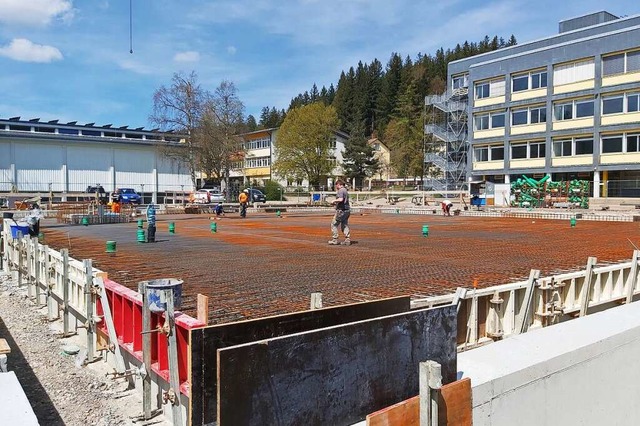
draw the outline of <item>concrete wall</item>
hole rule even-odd
[[[459,377],[470,377],[472,381],[473,425],[556,425],[560,424],[581,425],[623,425],[640,424],[640,405],[636,404],[640,396],[640,364],[637,360],[640,349],[640,303],[632,303],[582,318],[534,331],[483,347],[459,354],[458,359]]]

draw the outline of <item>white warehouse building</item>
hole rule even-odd
[[[102,185],[108,193],[119,187],[131,188],[151,196],[152,202],[158,202],[158,197],[173,192],[194,190],[188,167],[178,161],[165,157],[160,150],[161,145],[181,143],[178,135],[140,128],[130,129],[126,126],[115,128],[111,125],[97,126],[93,123],[79,125],[76,121],[63,124],[55,120],[42,122],[38,119],[21,120],[19,116],[7,119],[0,118],[0,192],[46,192],[63,193],[84,192],[89,186]]]

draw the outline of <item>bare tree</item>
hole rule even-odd
[[[238,96],[236,86],[231,82],[224,79],[205,104],[201,125],[197,132],[197,139],[201,141],[199,161],[198,163],[202,170],[210,177],[214,176],[225,181],[225,187],[229,189],[229,179],[230,171],[234,168],[234,164],[243,161],[244,155],[242,140],[238,135],[242,130],[244,123],[244,106]]]
[[[210,94],[199,85],[196,73],[192,71],[188,76],[181,73],[174,73],[170,87],[161,86],[153,95],[153,113],[148,119],[164,132],[173,132],[184,137],[184,143],[178,144],[168,143],[160,146],[165,157],[185,163],[188,167],[194,188],[196,184],[196,174],[199,169],[198,159],[201,143],[198,139],[198,134],[197,130],[204,114],[205,105],[209,102]]]

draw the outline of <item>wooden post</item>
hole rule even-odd
[[[18,287],[22,287],[22,271],[23,267],[22,244],[22,233],[21,231],[17,231],[17,240],[16,244],[18,257],[18,275],[17,273],[18,281]]]
[[[439,392],[442,386],[441,364],[430,360],[419,364],[419,384],[420,406],[420,426],[438,426],[438,408]]]
[[[68,249],[61,249],[62,258],[63,262],[63,274],[62,278],[63,296],[63,335],[67,337],[70,333],[70,326],[69,322],[70,318],[69,307],[69,258]]]
[[[209,308],[209,298],[204,295],[199,293],[197,296],[197,319],[203,323],[208,324]]]
[[[142,337],[143,349],[143,363],[146,374],[142,377],[143,395],[143,411],[144,419],[147,420],[151,418],[152,407],[151,402],[152,398],[151,393],[151,357],[152,337],[150,332],[151,322],[151,313],[148,304],[148,298],[146,284],[147,284],[146,280],[138,283],[138,291],[142,296],[142,327],[143,333]]]
[[[633,254],[631,267],[629,272],[627,292],[626,303],[628,304],[632,302],[633,296],[635,290],[637,278],[637,270],[638,262],[640,258],[640,250],[635,249]]]
[[[28,237],[25,242],[26,273],[27,295],[28,299],[32,299],[33,295],[32,282],[31,278],[32,276],[32,256],[33,252],[32,237]]]
[[[311,310],[318,309],[322,308],[322,293],[320,292],[314,292],[312,293],[311,294],[311,299],[310,308]]]
[[[172,403],[173,425],[182,425],[182,412],[180,404],[180,386],[178,366],[178,352],[176,335],[175,331],[173,290],[169,289],[170,290],[163,290],[164,292],[167,308],[166,319],[169,323],[169,332],[167,349],[168,351],[170,385],[175,397],[174,401]]]
[[[589,303],[591,291],[592,273],[593,268],[597,262],[597,257],[589,257],[588,259],[583,287],[583,291],[581,297],[580,313],[580,317],[586,315]]]
[[[41,269],[42,265],[40,261],[40,257],[41,251],[39,241],[35,241],[35,252],[34,256],[35,272],[34,283],[35,281],[35,295],[36,305],[40,306],[41,300],[41,295],[40,289],[41,282],[40,284]]]
[[[45,279],[46,299],[48,316],[48,320],[52,321],[59,316],[59,311],[57,307],[57,303],[51,295],[52,291],[52,287],[50,270],[50,262],[49,249],[48,245],[44,245],[44,259]]]
[[[83,262],[85,278],[84,290],[86,310],[86,315],[87,321],[86,325],[87,341],[87,362],[92,363],[94,360],[95,343],[94,322],[94,295],[92,291],[93,283],[93,275],[92,260],[86,258]]]
[[[521,311],[517,327],[514,334],[518,334],[523,333],[527,331],[529,327],[529,319],[531,312],[532,308],[531,306],[535,289],[536,282],[540,275],[540,270],[531,269],[530,273]]]

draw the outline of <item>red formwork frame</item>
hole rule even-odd
[[[142,362],[142,299],[139,293],[104,277],[104,284],[112,314],[115,330],[120,347]],[[180,390],[185,396],[190,396],[189,369],[190,350],[189,345],[189,333],[192,329],[204,327],[205,323],[180,312],[176,310],[175,317],[175,328],[177,341]],[[167,344],[167,338],[163,333],[152,333],[151,369],[169,383],[169,374]],[[155,329],[159,325],[164,324],[164,314],[151,312],[151,330]],[[105,322],[100,322],[98,328],[104,333],[108,334]],[[98,298],[97,309],[97,315],[103,315],[103,308]]]

